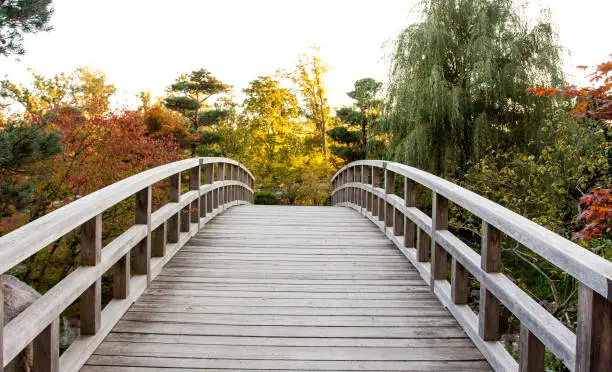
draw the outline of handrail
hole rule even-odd
[[[519,366],[499,342],[499,308],[501,303],[521,321],[520,370],[543,369],[545,346],[572,370],[583,371],[605,369],[612,363],[612,270],[612,263],[535,223],[481,196],[443,179],[418,169],[397,163],[377,160],[364,160],[351,163],[339,170],[330,180],[335,185],[332,196],[333,205],[346,206],[357,210],[377,224],[414,265],[439,298],[449,309],[496,370],[516,370]],[[501,272],[501,232],[507,235],[574,277],[580,282],[577,336],[530,297]],[[448,231],[448,204],[449,200],[482,219],[483,238],[480,255]],[[475,314],[467,305],[468,272],[482,284],[479,315]],[[416,207],[416,183],[432,190],[432,217],[428,216]],[[395,175],[404,177],[404,200],[395,194]],[[448,268],[446,253],[452,256],[451,279],[450,283],[445,279]]]
[[[66,234],[76,229],[81,228],[81,265],[16,317],[3,327],[0,320],[0,372],[31,342],[34,346],[34,370],[39,371],[75,371],[79,369],[128,308],[140,295],[168,261],[204,224],[227,208],[237,205],[252,203],[254,179],[250,171],[241,164],[230,159],[209,157],[188,159],[160,166],[140,173],[113,184],[75,201],[32,222],[0,238],[0,274],[4,273]],[[102,248],[102,213],[132,195],[136,195],[135,224]],[[81,305],[81,335],[59,358],[59,315],[79,297]],[[152,185],[168,178],[170,183],[170,201],[152,213]],[[110,269],[114,270],[113,283],[113,299],[101,311],[101,276]],[[189,170],[189,191],[181,194],[180,173]],[[130,253],[134,254],[134,276],[130,277]],[[201,174],[205,168],[206,180],[202,186]],[[0,305],[2,302],[2,281],[0,275]]]

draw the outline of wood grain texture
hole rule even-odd
[[[319,207],[242,206],[230,210],[211,221],[171,259],[147,290],[121,319],[85,365],[83,371],[156,368],[166,370],[185,368],[209,369],[252,370],[491,370],[482,355],[455,321],[438,301],[407,260],[388,240],[358,213],[347,209]]]

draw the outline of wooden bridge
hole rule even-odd
[[[225,158],[196,158],[169,164],[136,175],[80,199],[0,238],[0,273],[5,273],[71,231],[81,228],[81,265],[1,329],[0,336],[0,366],[5,367],[29,345],[33,345],[34,371],[187,370],[454,370],[544,371],[545,349],[558,357],[572,371],[609,371],[612,357],[612,263],[498,205],[456,185],[422,171],[401,164],[379,161],[359,161],[342,168],[333,178],[332,202],[336,207],[253,206],[253,176],[243,165]],[[529,248],[579,281],[578,329],[574,334],[501,272],[501,239],[502,233]],[[479,254],[448,231],[449,203],[454,203],[482,220],[482,242]],[[135,224],[102,248],[102,213],[131,195],[135,195]],[[80,301],[80,337],[59,356],[59,316],[74,301]],[[519,356],[512,356],[500,342],[499,318],[502,305],[521,321]],[[152,185],[169,179],[169,203],[152,212]],[[417,184],[431,191],[433,204],[431,215],[416,208]],[[113,272],[113,299],[102,309],[101,276],[109,270]],[[469,275],[480,283],[480,300],[477,314],[468,305]],[[189,189],[181,193],[181,173],[189,173]]]

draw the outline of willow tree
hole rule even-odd
[[[385,123],[392,136],[392,157],[438,174],[449,174],[464,171],[472,160],[479,158],[486,149],[515,147],[523,151],[528,151],[529,144],[552,108],[552,102],[538,101],[524,91],[531,85],[559,86],[563,83],[560,62],[560,50],[552,27],[545,17],[531,25],[512,0],[426,0],[421,3],[421,20],[403,30],[396,42],[385,106]]]

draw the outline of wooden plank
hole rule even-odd
[[[80,297],[80,319],[81,333],[89,335],[96,333],[100,327],[101,317],[101,280],[99,279],[90,285]],[[87,222],[82,226],[81,235],[81,265],[86,266],[95,266],[99,264],[101,260],[102,240],[102,215],[100,214]]]
[[[146,225],[147,233],[145,237],[134,249],[134,273],[137,275],[146,275],[149,283],[151,279],[150,267],[151,249],[151,219],[152,197],[152,190],[150,186],[136,193],[135,220],[135,225]]]
[[[311,371],[327,371],[331,370],[340,371],[419,371],[427,370],[434,371],[490,371],[488,364],[482,361],[396,361],[392,362],[384,361],[331,361],[305,360],[300,362],[279,360],[245,360],[170,358],[122,356],[110,356],[94,355],[91,360],[92,366],[109,366],[114,369],[118,366],[127,366],[139,368],[150,367],[163,369],[174,368],[180,368],[182,372],[188,370],[185,368],[223,370],[242,371],[246,367],[250,371],[290,370]],[[99,368],[92,371],[101,371]],[[103,372],[109,369],[102,369]]]
[[[36,338],[33,343],[33,363],[34,371],[41,372],[59,372],[59,318],[50,323]]]
[[[535,372],[544,371],[545,361],[545,345],[523,325],[521,325],[520,332],[519,363],[519,372]]]
[[[123,299],[127,298],[130,294],[130,275],[131,270],[130,267],[131,263],[129,250],[123,257],[121,257],[113,267],[113,298],[118,299]]]
[[[591,289],[581,283],[579,288],[578,305],[578,320],[576,350],[576,371],[604,371],[609,370],[612,363],[612,303]]]
[[[447,254],[443,247],[433,238],[431,241],[431,251],[432,273],[431,271],[432,280],[442,280],[446,279],[446,274],[448,267]],[[432,230],[448,230],[448,200],[435,192],[432,192]]]
[[[468,271],[453,257],[452,261],[451,284],[451,298],[454,304],[461,305],[466,305],[468,302],[468,288],[469,284],[468,277]]]
[[[499,300],[486,288],[486,285],[481,283],[479,309],[479,335],[486,341],[492,341],[499,340],[499,322],[501,307]],[[481,268],[488,273],[500,272],[502,268],[501,259],[501,236],[500,231],[487,222],[483,220],[482,225],[481,264]]]

